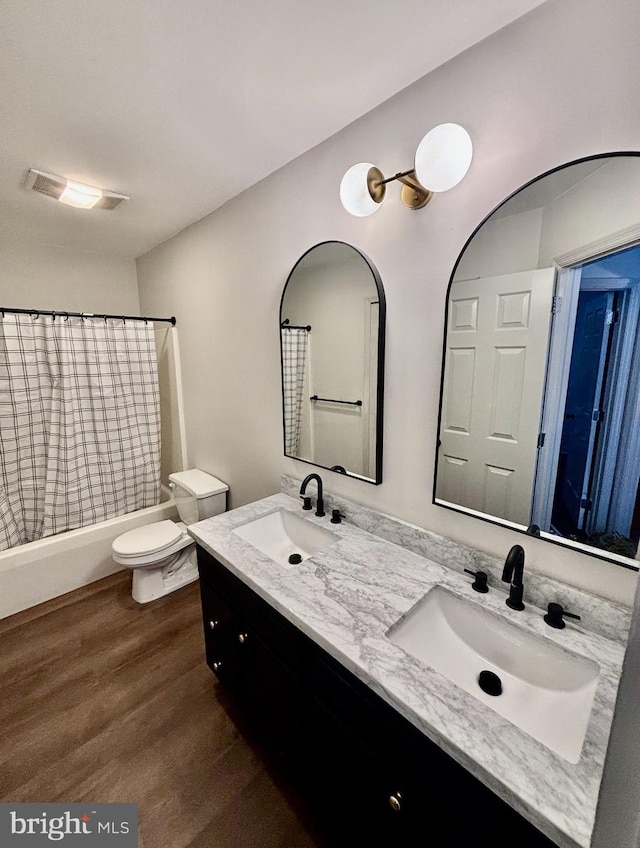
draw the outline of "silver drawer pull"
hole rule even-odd
[[[216,629],[218,625],[218,621],[216,620],[209,620],[208,625],[209,629],[212,631]]]
[[[245,644],[248,638],[248,636],[246,633],[243,633],[239,634],[238,639],[239,643],[243,645]]]
[[[213,665],[213,669],[215,672],[219,671],[222,665],[222,663],[220,662],[214,662]]]

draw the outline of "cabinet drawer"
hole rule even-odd
[[[206,659],[209,666],[220,679],[228,684],[234,684],[238,676],[238,650],[237,633],[239,629],[236,615],[217,594],[201,583],[200,588],[202,604]]]

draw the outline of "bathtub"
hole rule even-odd
[[[0,619],[88,584],[122,569],[111,557],[111,544],[118,535],[142,525],[166,519],[177,520],[177,512],[172,494],[168,488],[163,487],[161,504],[82,528],[62,533],[0,552]]]

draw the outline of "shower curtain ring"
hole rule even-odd
[[[60,313],[65,315],[65,322],[67,322],[69,318],[69,313],[67,312],[63,312],[65,313]]]
[[[33,320],[37,320],[39,317],[39,312],[35,311],[31,311],[33,312],[30,312],[30,316],[31,316]]]

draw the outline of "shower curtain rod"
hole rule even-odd
[[[0,307],[0,312],[4,318],[5,313],[16,314],[27,314],[37,318],[41,315],[53,316],[54,320],[56,316],[64,317],[65,321],[69,317],[93,318],[114,319],[125,321],[128,320],[142,320],[146,323],[150,321],[153,322],[165,322],[175,326],[176,322],[175,316],[168,318],[147,317],[142,316],[119,315],[96,313],[86,313],[63,311],[58,311],[10,308]]]

